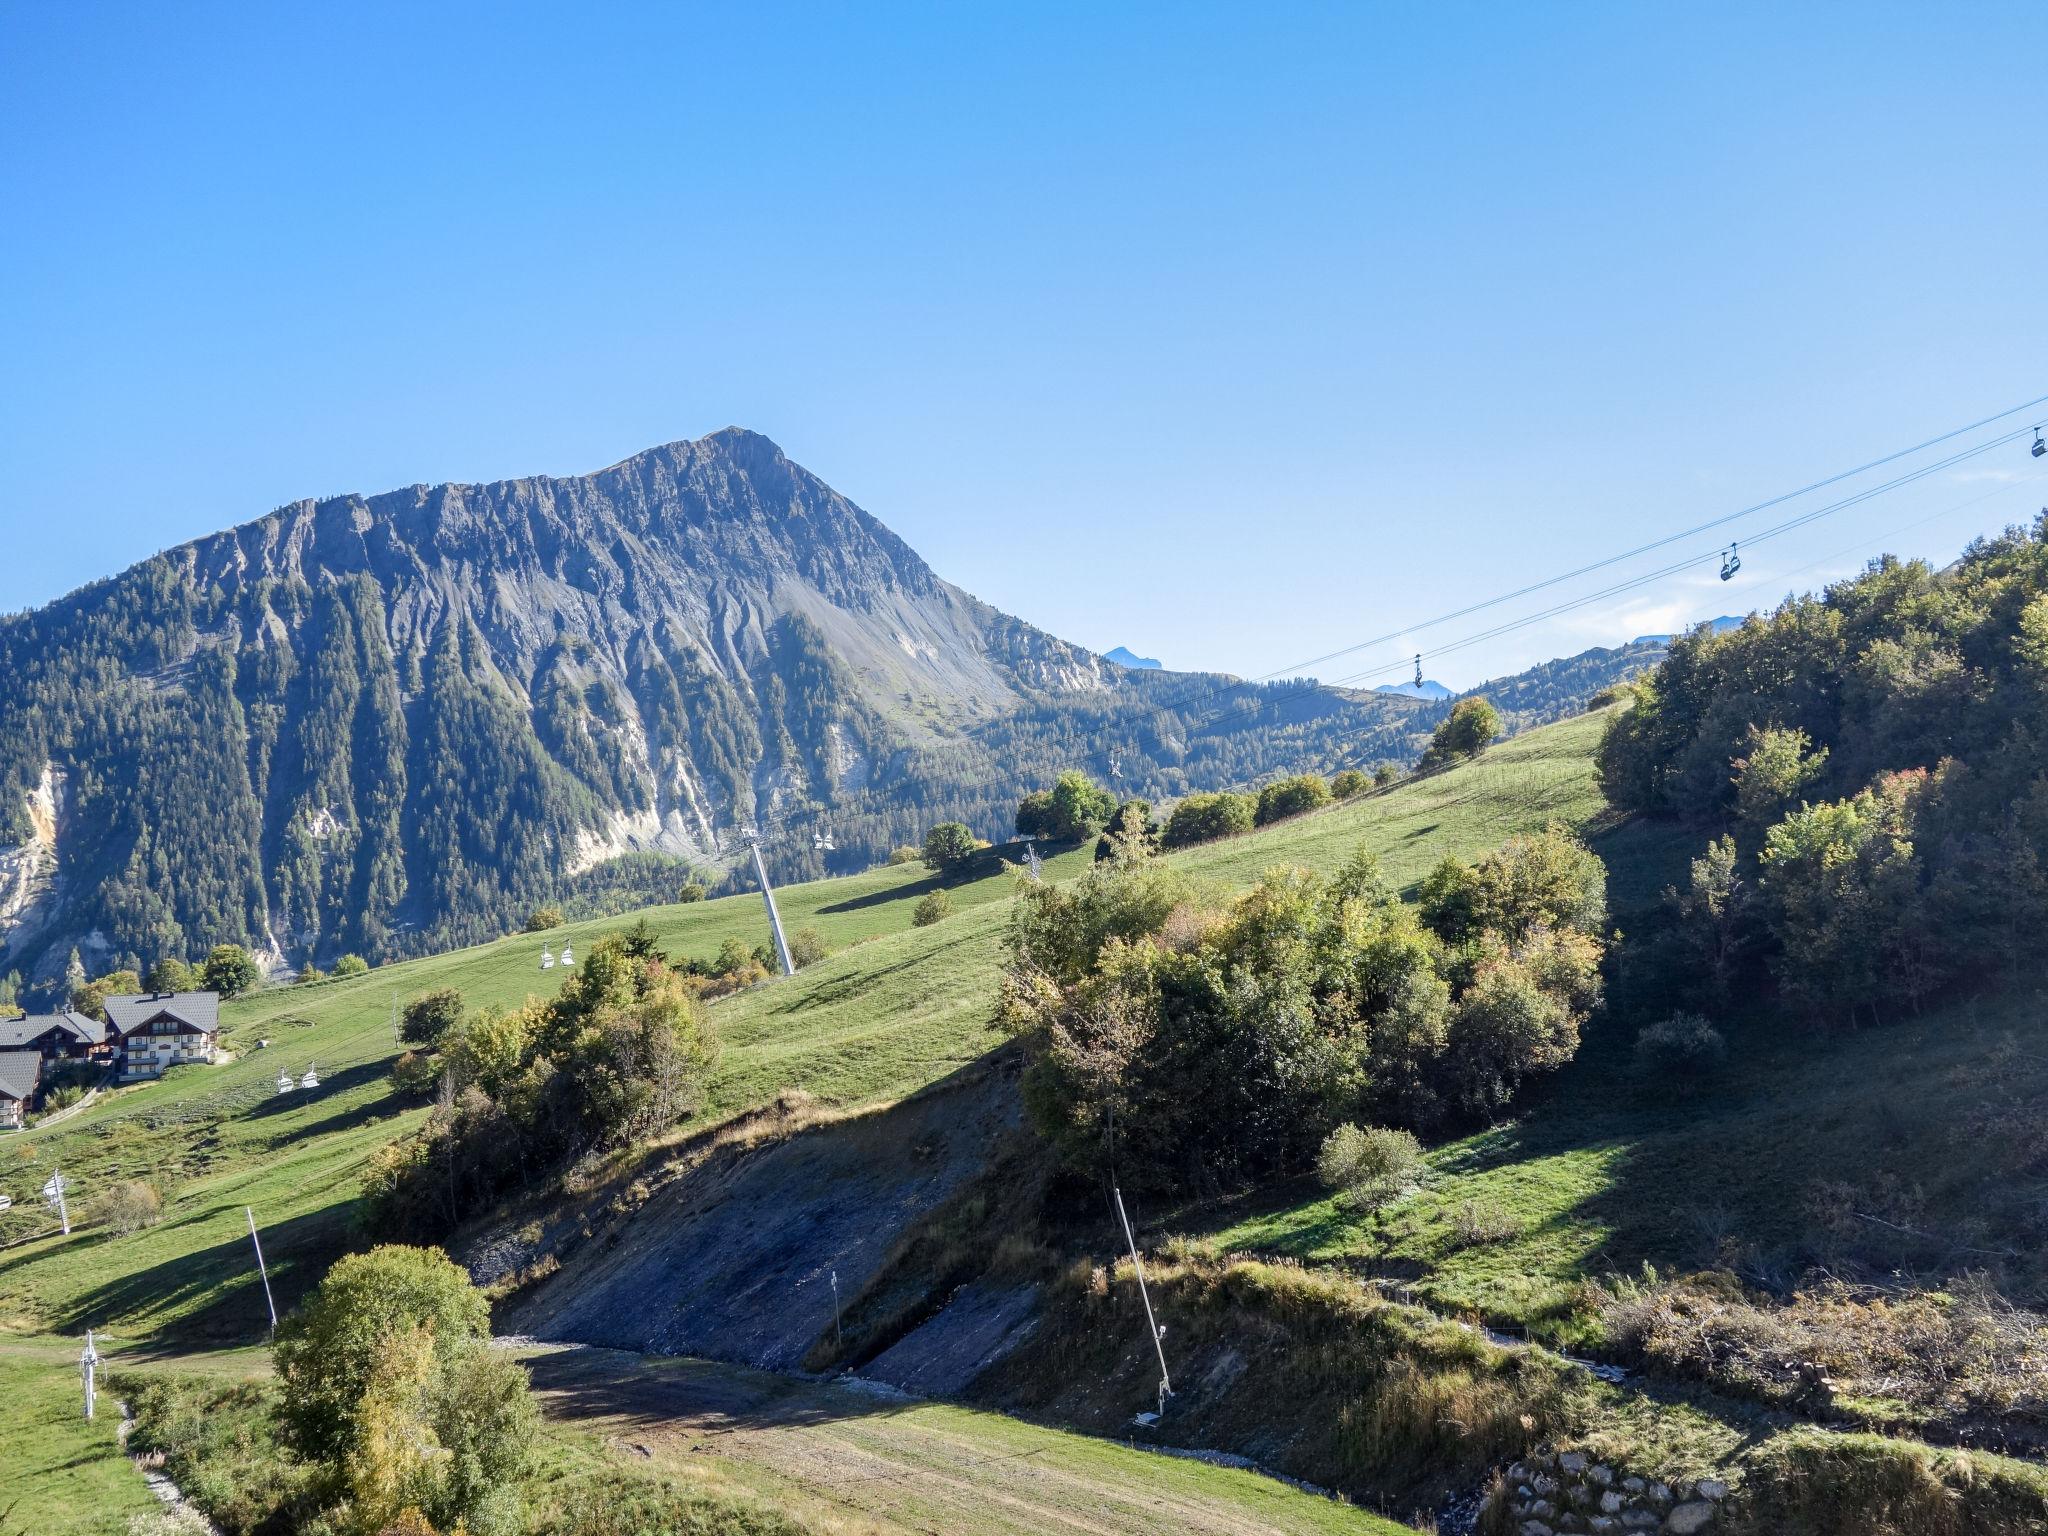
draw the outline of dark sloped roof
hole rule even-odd
[[[0,1096],[24,1101],[31,1097],[39,1080],[41,1071],[41,1057],[36,1051],[0,1051]]]
[[[216,992],[159,993],[109,996],[103,1000],[113,1030],[125,1035],[159,1014],[168,1014],[196,1029],[209,1033],[217,1032],[219,997]]]
[[[0,1021],[0,1050],[22,1047],[53,1029],[64,1030],[86,1044],[95,1045],[103,1041],[106,1034],[106,1025],[72,1009],[60,1014],[28,1015],[21,1018]]]

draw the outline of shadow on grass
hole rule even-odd
[[[318,1088],[308,1090],[296,1088],[289,1094],[272,1093],[238,1117],[253,1123],[303,1111],[309,1103],[331,1099],[377,1082],[389,1083],[390,1061],[380,1059],[356,1064],[329,1075],[323,1074]],[[290,1131],[293,1140],[348,1128],[385,1112],[393,1094],[385,1093]],[[295,1083],[299,1074],[293,1073]]]
[[[819,915],[846,913],[921,897],[938,890],[953,890],[1000,874],[1005,863],[1020,866],[1026,862],[1025,844],[1021,840],[992,846],[980,852],[965,870],[946,876],[933,874],[910,883],[850,898],[817,908]],[[1080,840],[1056,843],[1041,841],[1041,858],[1051,858],[1080,846]]]
[[[233,1238],[141,1268],[113,1274],[77,1294],[54,1319],[55,1331],[66,1333],[108,1327],[125,1336],[146,1331],[125,1320],[169,1313],[177,1314],[146,1333],[158,1344],[181,1346],[258,1343],[267,1336],[269,1320],[250,1242],[245,1230]],[[280,1317],[317,1283],[331,1262],[349,1248],[352,1234],[349,1212],[353,1202],[342,1202],[319,1211],[262,1226],[264,1252]],[[119,1264],[121,1237],[97,1234],[78,1239],[104,1251],[109,1270]]]

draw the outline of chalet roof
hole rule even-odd
[[[211,1034],[218,1031],[219,994],[209,991],[197,992],[157,993],[106,996],[104,1005],[114,1031],[125,1036],[160,1014],[167,1014],[196,1030]]]
[[[26,1102],[33,1094],[40,1077],[42,1062],[39,1052],[24,1050],[0,1051],[0,1097]]]
[[[0,1050],[18,1049],[54,1029],[61,1029],[87,1045],[97,1045],[105,1041],[106,1025],[74,1010],[67,1010],[63,1013],[35,1015],[0,1021]]]

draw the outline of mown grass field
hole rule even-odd
[[[1125,1444],[950,1404],[904,1400],[837,1383],[801,1380],[697,1360],[645,1358],[599,1350],[547,1351],[529,1361],[552,1420],[573,1425],[635,1464],[702,1484],[708,1492],[765,1503],[815,1527],[849,1536],[893,1536],[934,1531],[1020,1536],[1049,1531],[1113,1532],[1130,1536],[1396,1536],[1408,1529],[1350,1505],[1300,1491],[1253,1472],[1157,1454]]]

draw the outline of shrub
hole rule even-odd
[[[730,977],[756,967],[757,963],[754,953],[739,937],[733,936],[724,940],[711,968],[712,974],[721,977]]]
[[[202,987],[229,998],[254,990],[261,984],[262,971],[248,951],[237,945],[219,945],[212,950],[203,964],[198,979]]]
[[[446,988],[417,996],[407,1003],[400,1015],[399,1038],[407,1044],[430,1047],[438,1046],[445,1035],[461,1021],[465,1010],[462,994],[455,989]]]
[[[352,977],[368,973],[370,966],[366,959],[359,955],[351,953],[338,957],[331,970],[331,975],[336,978]]]
[[[152,1185],[142,1180],[123,1180],[111,1185],[94,1198],[87,1208],[87,1220],[94,1224],[104,1225],[123,1236],[156,1224],[162,1219],[162,1197]]]
[[[1500,715],[1486,699],[1476,696],[1459,700],[1436,729],[1419,765],[1425,769],[1442,767],[1461,760],[1478,756],[1502,730]]]
[[[829,951],[820,935],[814,929],[804,928],[791,935],[788,941],[792,963],[800,969],[817,963],[827,958]]]
[[[1230,792],[1191,795],[1178,802],[1169,816],[1161,838],[1166,848],[1184,847],[1250,831],[1254,824],[1258,802],[1252,796]]]
[[[294,984],[303,985],[317,982],[323,979],[323,974],[310,960],[302,964],[294,978]]]
[[[911,845],[902,845],[892,849],[887,862],[891,867],[901,866],[919,862],[922,857],[922,851],[919,847]]]
[[[1633,1052],[1637,1069],[1649,1078],[1689,1092],[1724,1064],[1727,1052],[1725,1038],[1703,1016],[1680,1011],[1639,1031]]]
[[[928,893],[915,906],[912,920],[915,927],[925,927],[934,925],[951,915],[953,911],[953,904],[950,895],[942,889]]]
[[[1392,784],[1398,776],[1398,771],[1394,764],[1387,762],[1382,762],[1375,767],[1372,778],[1375,788],[1384,788]]]
[[[1263,825],[1311,810],[1329,803],[1331,796],[1329,787],[1319,775],[1301,774],[1264,786],[1258,796],[1255,813],[1255,824]]]
[[[1421,1149],[1415,1137],[1404,1130],[1340,1125],[1323,1141],[1317,1160],[1317,1174],[1324,1186],[1338,1193],[1343,1202],[1360,1209],[1373,1209],[1391,1202],[1413,1186],[1421,1167]]]
[[[1369,780],[1362,771],[1355,769],[1344,769],[1334,776],[1329,785],[1331,795],[1337,799],[1349,799],[1361,793],[1368,787]]]
[[[1061,773],[1051,788],[1027,794],[1019,804],[1014,824],[1017,835],[1043,837],[1055,840],[1079,840],[1108,821],[1118,807],[1114,796],[1076,769]]]
[[[422,1052],[406,1050],[394,1061],[391,1072],[393,1082],[400,1092],[410,1095],[422,1095],[432,1090],[441,1076],[442,1065],[436,1057]]]
[[[337,1260],[308,1299],[280,1326],[274,1355],[284,1389],[283,1418],[289,1439],[302,1453],[320,1460],[338,1460],[354,1446],[380,1340],[417,1329],[425,1332],[436,1360],[449,1361],[467,1345],[488,1341],[489,1307],[466,1273],[437,1249],[387,1245]]]
[[[703,901],[706,895],[704,886],[693,881],[685,884],[677,894],[677,900],[681,903],[685,904]]]
[[[970,866],[979,850],[977,841],[968,827],[958,822],[946,822],[933,827],[924,840],[921,857],[927,868],[943,877],[958,874]]]
[[[545,932],[563,926],[564,916],[560,907],[551,904],[538,907],[531,911],[525,922],[525,931],[529,933]]]
[[[179,992],[191,989],[195,979],[193,969],[181,959],[168,957],[157,960],[150,968],[144,980],[144,987],[151,992]]]

